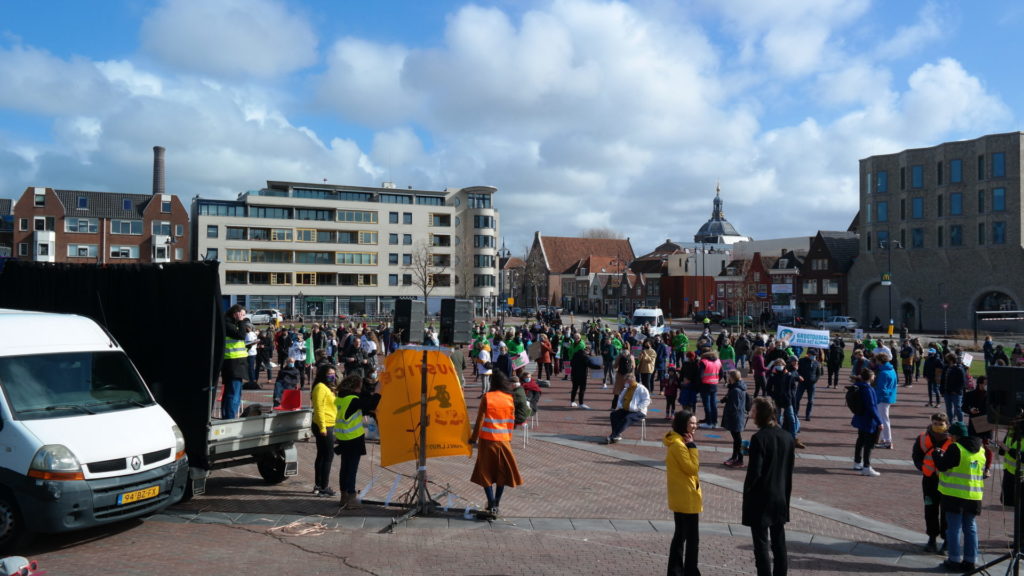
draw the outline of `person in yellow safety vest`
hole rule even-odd
[[[515,487],[524,484],[516,460],[511,448],[512,433],[515,421],[515,409],[512,384],[506,376],[499,371],[494,371],[491,376],[490,391],[485,394],[480,403],[474,428],[469,440],[471,445],[477,444],[478,456],[470,481],[483,487],[487,500],[487,510],[478,514],[481,518],[492,520],[498,518],[501,499],[505,486]]]
[[[245,335],[251,326],[251,322],[246,317],[246,310],[244,306],[236,304],[229,308],[225,316],[224,327],[225,336],[221,369],[221,375],[224,388],[221,400],[221,419],[233,419],[238,417],[241,406],[242,383],[248,374],[248,353],[245,341]]]
[[[985,454],[981,439],[969,436],[966,425],[961,422],[954,422],[948,430],[953,443],[947,451],[940,448],[933,449],[933,457],[939,477],[939,491],[942,496],[942,508],[946,516],[948,526],[946,540],[949,555],[941,567],[951,571],[969,572],[974,570],[978,552],[978,540],[976,518],[981,512],[984,487]],[[960,535],[962,529],[964,536],[964,544],[961,550]]]
[[[357,509],[361,507],[356,492],[356,478],[361,457],[366,454],[365,433],[363,426],[363,413],[374,410],[380,400],[379,381],[370,392],[364,389],[362,376],[360,370],[347,376],[339,384],[335,402],[337,414],[334,426],[335,445],[334,451],[341,459],[339,478],[341,506],[348,509]]]
[[[1022,451],[1024,447],[1024,421],[1017,420],[1008,430],[1004,440],[997,442],[999,453],[1004,458],[1003,467],[1003,474],[1001,488],[1001,503],[1005,506],[1014,506],[1018,483],[1017,475]],[[1024,525],[1024,517],[1021,517],[1021,524]]]
[[[934,461],[933,452],[936,448],[947,451],[952,443],[948,434],[949,423],[946,413],[933,413],[929,428],[920,434],[913,446],[912,457],[915,466],[922,474],[922,489],[924,501],[924,512],[928,541],[924,550],[933,553],[942,553],[946,550],[945,537],[947,526],[944,515],[940,514],[940,505],[941,495],[938,490],[939,478]],[[940,548],[936,541],[940,536],[944,542]]]

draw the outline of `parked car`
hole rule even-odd
[[[817,323],[818,328],[825,330],[845,332],[854,330],[859,326],[855,318],[848,316],[831,316]]]
[[[510,310],[510,315],[515,316],[522,316],[522,309],[519,307],[512,307]]]
[[[753,317],[749,315],[734,315],[723,317],[718,323],[723,327],[753,326],[754,322]]]
[[[272,324],[283,319],[281,313],[275,309],[260,309],[247,316],[252,323],[257,325],[262,324]]]
[[[523,316],[527,317],[531,317],[535,316],[537,312],[535,308],[531,307],[530,307],[523,309]]]
[[[723,315],[719,312],[712,310],[703,310],[701,311],[695,311],[692,316],[693,321],[699,324],[702,323],[705,317],[709,318],[712,324],[721,322]]]

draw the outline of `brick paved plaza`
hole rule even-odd
[[[521,430],[513,444],[526,485],[506,491],[502,504],[503,520],[491,523],[464,518],[463,511],[483,504],[483,490],[469,482],[474,460],[457,456],[429,460],[430,491],[444,509],[386,530],[403,509],[382,504],[391,492],[393,505],[411,490],[414,462],[380,469],[377,444],[370,444],[359,475],[360,490],[370,484],[362,511],[338,511],[337,501],[312,496],[313,443],[300,444],[300,474],[272,487],[263,483],[253,465],[214,473],[205,494],[146,520],[82,533],[40,538],[28,553],[53,574],[178,574],[190,572],[257,575],[272,574],[655,574],[664,572],[672,528],[671,513],[667,510],[661,438],[668,428],[662,396],[653,398],[645,442],[638,427],[628,429],[622,443],[609,446],[601,443],[607,435],[611,394],[592,378],[586,399],[592,410],[568,407],[569,383],[557,377],[541,399],[538,423],[524,448]],[[873,461],[882,476],[868,479],[851,470],[854,433],[841,391],[818,388],[812,422],[804,422],[801,437],[809,447],[798,451],[789,535],[791,574],[860,573],[910,574],[936,571],[942,557],[921,552],[924,541],[920,478],[910,461],[911,445],[930,415],[924,384],[901,389],[892,412],[895,450],[875,450]],[[705,512],[701,516],[700,568],[704,574],[753,574],[753,553],[747,529],[739,524],[743,471],[722,466],[732,450],[728,431],[698,430]],[[985,509],[979,520],[979,536],[986,559],[1005,553],[1012,534],[1012,510],[998,505],[1000,468],[986,484]],[[270,389],[245,392],[247,402],[269,403]],[[466,394],[471,416],[475,414],[479,389],[471,386]],[[754,432],[750,422],[744,438]]]

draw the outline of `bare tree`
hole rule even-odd
[[[526,264],[522,274],[523,292],[524,296],[530,295],[528,291],[532,292],[533,306],[540,306],[540,291],[547,286],[548,274],[541,257],[530,259],[531,252],[527,250],[525,260]]]
[[[581,232],[580,237],[594,239],[624,239],[625,237],[620,233],[608,227],[592,227]]]
[[[412,284],[420,290],[425,302],[435,287],[451,285],[451,276],[447,272],[451,266],[451,254],[434,254],[432,246],[426,241],[420,241],[413,250],[411,264],[403,268],[412,275]]]

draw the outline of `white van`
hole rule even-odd
[[[635,328],[640,332],[646,324],[648,328],[649,334],[653,336],[658,336],[668,330],[662,309],[658,308],[636,308],[627,320],[627,326]]]
[[[149,514],[181,500],[189,476],[184,437],[176,424],[156,401],[124,351],[105,330],[87,317],[0,309],[0,549],[20,546],[34,533],[64,532]]]

